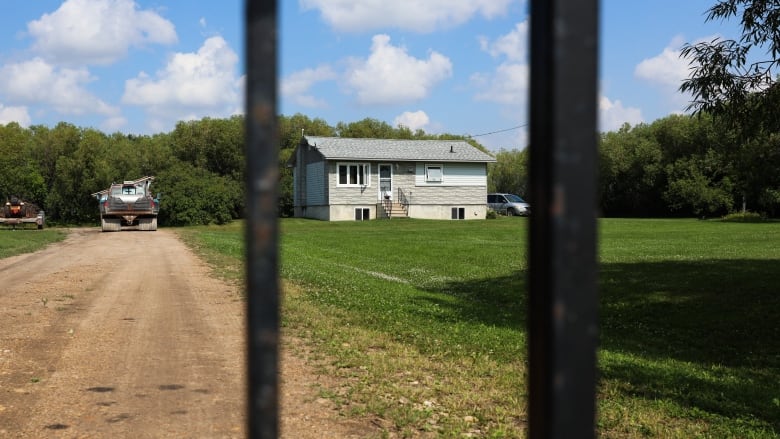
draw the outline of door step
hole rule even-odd
[[[404,208],[402,204],[394,202],[388,206],[388,205],[384,203],[380,203],[382,209],[385,213],[385,218],[408,218],[408,213]]]

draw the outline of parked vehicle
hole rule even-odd
[[[518,195],[506,193],[492,193],[487,195],[487,203],[489,208],[508,216],[513,216],[517,215],[522,216],[528,216],[530,213],[530,205]]]
[[[14,228],[18,225],[32,224],[37,226],[37,229],[43,229],[45,221],[45,216],[44,211],[40,209],[34,204],[23,200],[15,196],[11,196],[5,204],[0,212],[0,224],[6,224]]]
[[[125,181],[121,183],[113,183],[108,189],[92,194],[99,202],[102,231],[119,231],[125,228],[135,228],[139,230],[150,231],[157,231],[157,218],[159,211],[159,200],[152,195],[150,186],[155,177],[146,177],[133,181]]]

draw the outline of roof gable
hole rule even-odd
[[[328,160],[413,161],[464,162],[495,162],[495,158],[462,140],[426,140],[380,139],[328,137],[317,137],[305,136],[303,141],[316,149]]]

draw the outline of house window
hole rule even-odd
[[[443,174],[443,166],[439,164],[425,164],[425,176],[426,182],[442,182]]]
[[[367,163],[340,163],[338,166],[338,186],[369,186],[370,178],[370,165]]]
[[[465,208],[461,207],[453,207],[451,211],[451,219],[456,220],[461,220],[465,219]]]
[[[355,211],[355,220],[358,221],[369,220],[370,218],[370,209],[368,208],[356,208]]]

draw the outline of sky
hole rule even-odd
[[[528,139],[529,21],[527,0],[279,0],[278,113],[289,116],[299,113],[334,125],[370,118],[424,132],[469,135],[494,152],[526,148]],[[16,122],[25,127],[64,122],[109,133],[152,134],[172,131],[178,121],[228,117],[244,113],[244,1],[86,0],[3,0],[0,18],[0,124]],[[715,0],[602,0],[600,10],[599,131],[614,131],[626,122],[633,126],[685,111],[690,98],[677,90],[690,68],[678,55],[683,44],[738,36],[738,22],[705,22],[705,13]]]

